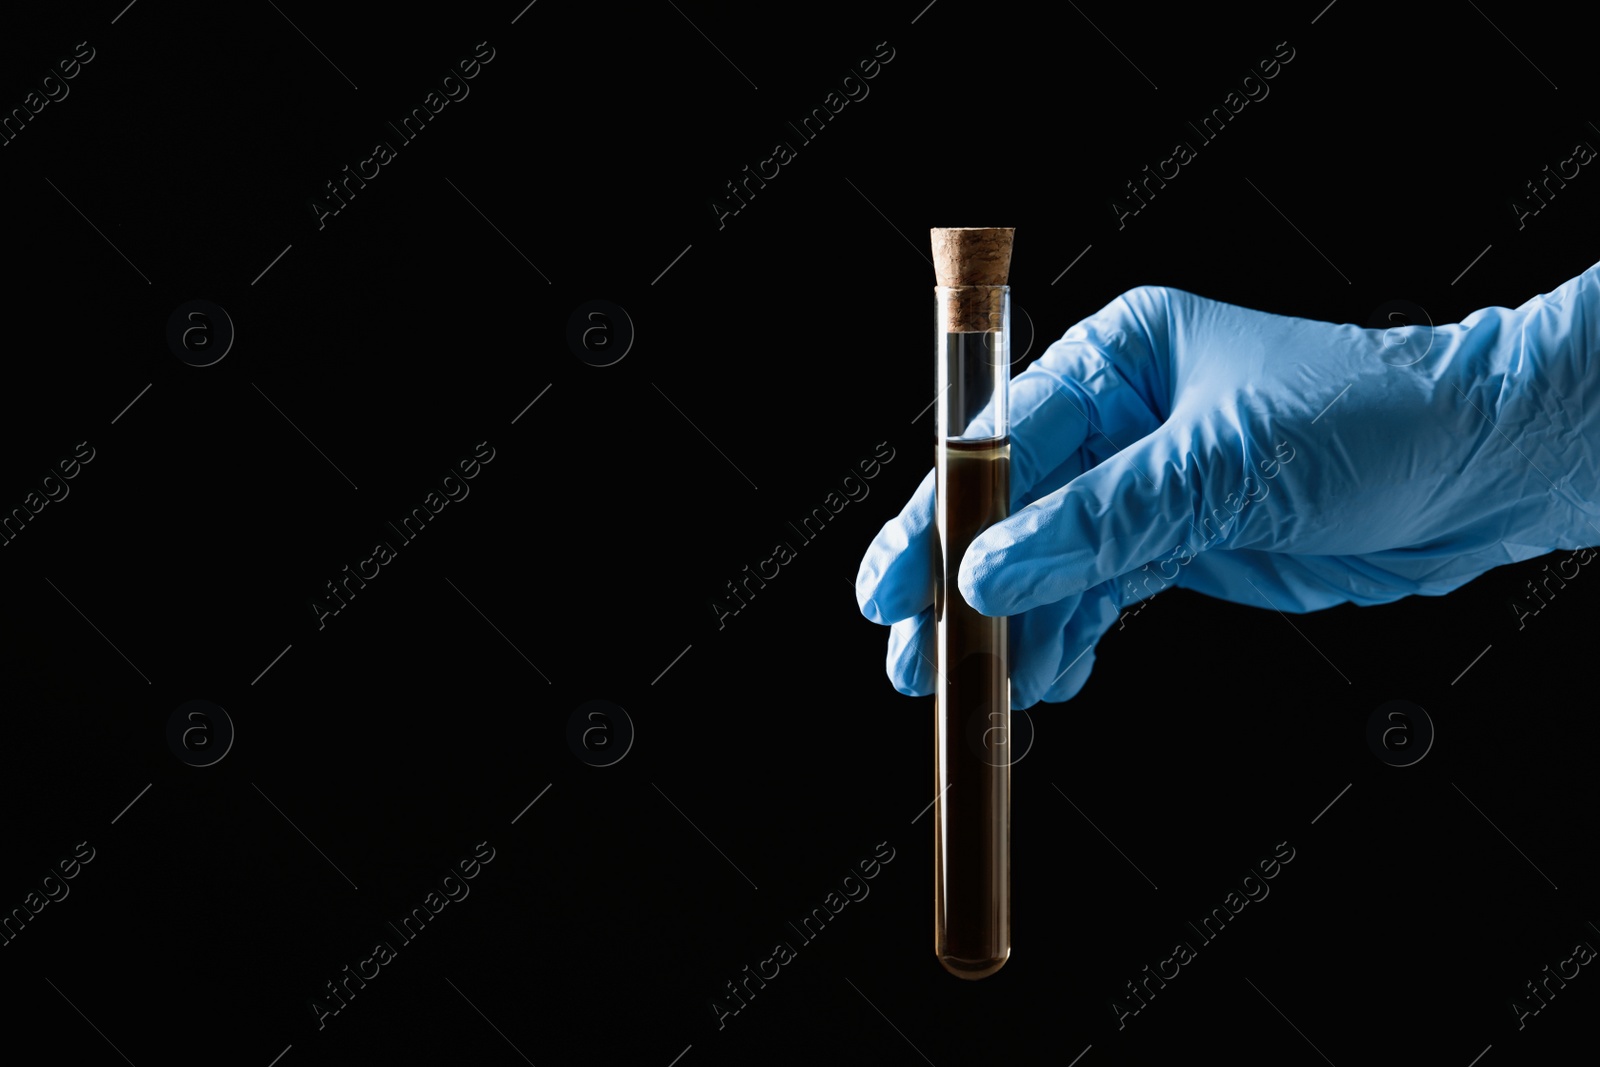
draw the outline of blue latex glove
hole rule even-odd
[[[1156,286],[1133,289],[1072,328],[1010,384],[1012,515],[976,538],[960,563],[959,593],[985,616],[1009,616],[1013,707],[1071,699],[1088,680],[1096,644],[1126,606],[1175,585],[1247,605],[1300,613],[1348,602],[1379,605],[1411,594],[1444,595],[1492,568],[1562,549],[1600,544],[1600,367],[1600,265],[1516,308],[1483,308],[1454,325],[1369,329],[1267,314]],[[890,627],[887,673],[900,693],[928,696],[933,690],[934,474],[931,470],[899,515],[884,525],[860,563],[857,600],[867,618]]]

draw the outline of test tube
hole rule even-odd
[[[936,418],[935,689],[935,952],[943,968],[959,977],[975,981],[998,972],[1010,955],[1010,692],[1007,651],[1007,619],[985,617],[966,603],[956,583],[960,564],[969,543],[988,526],[1010,515],[1007,396],[1010,373],[1008,276],[1013,233],[1011,228],[934,228],[932,238],[936,271]]]

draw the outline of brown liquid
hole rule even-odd
[[[957,586],[958,568],[969,543],[986,528],[1009,514],[1009,441],[1005,438],[980,442],[946,441],[937,468],[936,502],[939,552],[936,556],[935,595],[937,642],[935,689],[936,744],[935,861],[935,947],[940,963],[953,974],[970,979],[986,977],[1002,967],[1010,952],[1010,712],[1006,618],[986,618],[966,603]]]

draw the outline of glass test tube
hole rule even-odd
[[[998,971],[1010,954],[1010,693],[1007,652],[1007,618],[986,618],[966,603],[957,586],[958,567],[969,544],[985,528],[1010,514],[1007,396],[1010,367],[1008,286],[937,286],[936,290],[937,384],[936,522],[938,550],[935,559],[936,677],[935,950],[944,969],[965,979],[980,979]]]

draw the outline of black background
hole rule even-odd
[[[931,948],[931,700],[899,697],[883,675],[884,631],[860,617],[851,587],[863,549],[931,464],[930,225],[1015,225],[1012,296],[1035,333],[1027,358],[1130,286],[1161,283],[1272,312],[1364,325],[1385,302],[1409,300],[1436,324],[1547,292],[1595,261],[1600,181],[1585,170],[1520,229],[1510,203],[1522,183],[1599,137],[1590,35],[1524,5],[1449,5],[1424,20],[1373,2],[1171,10],[1128,4],[704,5],[467,4],[320,12],[301,4],[110,4],[4,18],[0,104],[9,110],[85,39],[96,56],[0,153],[8,323],[0,508],[18,507],[56,460],[87,440],[96,458],[0,552],[4,620],[4,910],[85,840],[96,858],[0,952],[10,1043],[78,1063],[803,1063],[1130,1062],[1240,1055],[1281,1064],[1543,1062],[1586,1033],[1600,994],[1588,966],[1520,1030],[1510,1003],[1596,929],[1590,587],[1586,570],[1520,630],[1508,601],[1555,556],[1489,572],[1452,595],[1291,618],[1171,591],[1105,639],[1080,697],[1031,709],[1035,744],[1014,772],[1014,958],[992,979],[966,984],[940,970]],[[495,451],[469,489],[320,629],[311,602],[482,440]],[[470,888],[320,1029],[309,1003],[484,840],[496,851]],[[1120,1030],[1112,1002],[1283,841],[1295,852],[1270,889]],[[1120,229],[1111,201],[1284,41],[1295,57],[1198,157]],[[307,204],[484,40],[495,58],[322,228]],[[713,598],[883,443],[895,458],[790,564],[720,629]],[[795,960],[720,1028],[710,1002],[883,843],[895,857]],[[711,201],[882,42],[894,56],[813,142],[720,227]],[[225,307],[238,335],[221,363],[186,366],[164,340],[172,310],[195,298]],[[238,734],[220,763],[187,767],[167,744],[168,716],[192,698],[221,705]],[[637,735],[620,763],[592,768],[567,745],[568,717],[590,699],[624,707]],[[1396,769],[1367,745],[1368,717],[1390,699],[1422,706],[1436,734],[1424,760]],[[624,307],[637,336],[620,363],[593,367],[567,344],[568,318],[590,299]]]

